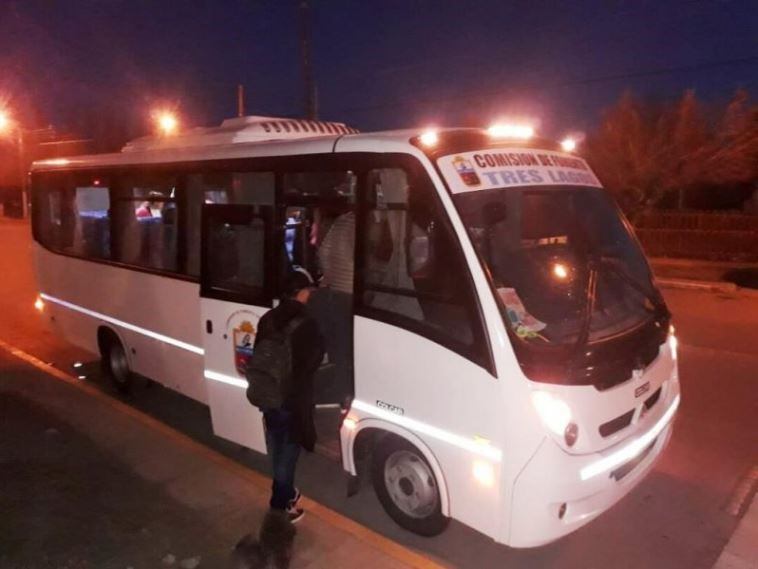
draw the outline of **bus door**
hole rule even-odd
[[[273,273],[271,269],[273,207],[260,205],[205,204],[202,211],[201,313],[205,355],[205,375],[214,433],[219,436],[264,453],[266,449],[262,414],[246,400],[245,364],[252,354],[255,336],[261,316],[272,307]]]

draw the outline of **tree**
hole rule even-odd
[[[696,202],[698,196],[703,204],[728,204],[733,207],[750,192],[758,180],[758,105],[751,104],[747,92],[739,89],[725,108],[710,114],[719,118],[709,122],[706,112],[691,90],[684,93],[680,100],[672,104],[659,106],[641,103],[629,93],[624,93],[616,104],[605,112],[600,127],[588,136],[586,151],[595,169],[609,191],[614,194],[624,210],[633,218],[640,209],[668,204],[682,209]]]
[[[621,205],[628,213],[633,214],[652,198],[655,192],[653,160],[651,160],[650,149],[654,134],[654,129],[641,104],[627,91],[622,96],[616,105],[605,112],[599,129],[587,139],[587,153],[599,175],[605,182],[607,189],[613,193]]]
[[[710,149],[709,140],[709,128],[693,90],[688,90],[673,109],[666,111],[659,122],[658,139],[663,149],[661,155],[663,159],[659,166],[659,182],[664,193],[676,193],[678,210],[684,209],[686,202],[686,191],[704,182],[703,162]]]
[[[758,180],[758,106],[750,107],[749,94],[743,89],[739,89],[726,108],[720,121],[705,163],[708,181],[714,185],[745,185]]]

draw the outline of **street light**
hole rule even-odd
[[[175,113],[168,111],[157,111],[154,115],[157,126],[161,134],[165,136],[169,136],[174,134],[177,132],[179,123]]]

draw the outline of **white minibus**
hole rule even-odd
[[[214,127],[134,140],[118,153],[38,161],[33,166],[33,235],[42,314],[67,340],[101,355],[104,368],[120,389],[126,390],[137,373],[209,406],[215,434],[265,454],[262,415],[246,400],[244,371],[260,317],[275,304],[289,271],[306,269],[322,283],[309,304],[323,334],[328,352],[316,379],[318,409],[335,417],[333,438],[352,490],[360,476],[369,479],[388,514],[400,525],[423,536],[442,533],[451,517],[514,548],[538,546],[570,533],[611,507],[648,474],[668,442],[680,399],[676,342],[668,311],[633,232],[584,159],[519,128],[412,130],[360,134],[340,123],[243,116]]]

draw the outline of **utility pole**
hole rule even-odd
[[[244,103],[244,86],[238,83],[237,90],[237,116],[242,118],[245,114]]]
[[[304,86],[304,107],[306,118],[314,121],[317,117],[317,106],[315,90],[315,85],[312,68],[311,39],[311,29],[310,6],[309,0],[300,0],[299,7],[299,18],[300,38],[302,65],[302,70]]]

